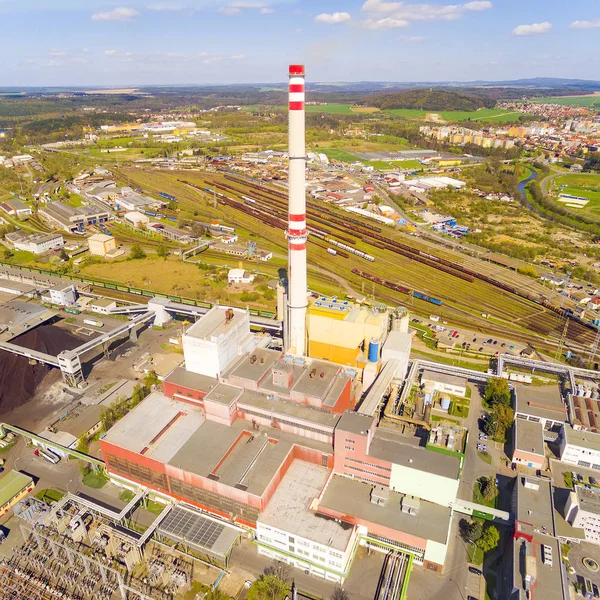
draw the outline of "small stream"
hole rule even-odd
[[[538,177],[538,173],[534,170],[530,170],[530,175],[526,179],[519,181],[517,188],[524,201],[526,198],[525,188],[528,183],[534,180]]]

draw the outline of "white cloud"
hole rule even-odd
[[[48,56],[52,58],[60,57],[64,57],[67,56],[67,52],[59,50],[53,49],[52,49],[48,51]]]
[[[243,54],[239,54],[231,56],[231,60],[242,60],[246,58],[247,57]]]
[[[478,0],[476,1],[472,1],[467,3],[463,5],[463,9],[471,11],[480,11],[487,10],[492,8],[492,2],[485,0]]]
[[[374,16],[377,15],[389,15],[393,20],[411,22],[415,21],[454,20],[461,18],[465,11],[482,11],[492,8],[492,2],[480,0],[470,2],[463,4],[457,4],[445,5],[422,3],[408,4],[404,2],[388,2],[384,0],[366,0],[362,7],[362,11]]]
[[[570,24],[570,29],[591,29],[600,28],[600,20],[592,21],[583,20],[581,21],[577,20]]]
[[[331,24],[339,24],[347,22],[351,20],[351,15],[346,12],[336,12],[334,13],[322,13],[316,16],[314,20],[318,23]]]
[[[234,0],[227,5],[219,9],[220,12],[227,15],[236,15],[247,9],[252,9],[257,10],[264,15],[271,14],[275,11],[267,2],[250,0]]]
[[[420,43],[425,41],[430,38],[426,36],[421,36],[417,35],[413,36],[403,35],[399,37],[400,40],[407,43]]]
[[[154,11],[163,11],[167,12],[168,11],[172,12],[184,10],[184,6],[180,4],[170,3],[156,3],[150,4],[147,8]]]
[[[552,23],[545,21],[547,22],[536,23],[529,25],[520,25],[513,29],[512,34],[515,36],[527,36],[544,34],[548,32],[552,27]]]
[[[376,19],[369,19],[364,22],[364,27],[371,29],[389,29],[406,27],[410,23],[407,21],[402,19],[398,19],[387,17],[388,18]]]
[[[96,13],[92,15],[92,20],[103,21],[130,21],[140,13],[134,9],[123,7],[118,7],[111,11],[107,12]]]
[[[108,49],[110,50],[106,50],[104,54],[109,57],[126,58],[132,57],[133,53],[131,52],[124,52],[113,49]]]

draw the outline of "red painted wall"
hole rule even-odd
[[[202,400],[206,394],[206,392],[197,390],[167,381],[163,381],[163,392],[167,397],[172,398],[177,394],[182,397],[190,398],[196,400]]]

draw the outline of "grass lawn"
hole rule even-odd
[[[600,174],[567,174],[554,179],[552,191],[556,194],[563,193],[589,199],[590,201],[584,208],[571,210],[582,210],[586,212],[592,212],[596,213],[600,212]]]
[[[319,152],[325,154],[328,158],[344,162],[363,162],[358,156],[351,153],[345,150],[329,148],[324,149],[319,149]]]
[[[92,471],[83,477],[82,481],[85,486],[92,488],[99,489],[105,486],[110,479],[101,473],[96,473]]]
[[[417,160],[395,161],[376,160],[372,161],[366,161],[363,163],[367,166],[371,166],[376,169],[383,171],[390,170],[422,170],[424,167]]]
[[[410,354],[437,362],[479,371],[487,371],[489,364],[481,364],[473,363],[455,358],[450,355],[443,355],[431,354],[413,349]]]
[[[488,464],[492,464],[492,458],[490,454],[486,452],[477,451],[477,454],[481,460],[482,460]]]
[[[56,502],[63,498],[67,494],[64,491],[52,488],[48,488],[37,492],[35,496],[37,499],[48,502]]]
[[[480,548],[473,544],[468,544],[468,549],[467,553],[469,562],[473,564],[478,566],[483,564],[484,554]]]
[[[461,418],[467,418],[469,414],[469,407],[465,405],[460,403],[456,400],[451,402],[451,407],[449,413],[450,415]]]

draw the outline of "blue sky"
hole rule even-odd
[[[311,81],[386,80],[390,81],[495,80],[540,76],[600,79],[600,0],[473,0],[460,3],[438,1],[418,3],[377,0],[116,0],[0,0],[0,26],[2,45],[0,56],[0,86],[194,84],[285,81],[287,63],[304,62]]]

